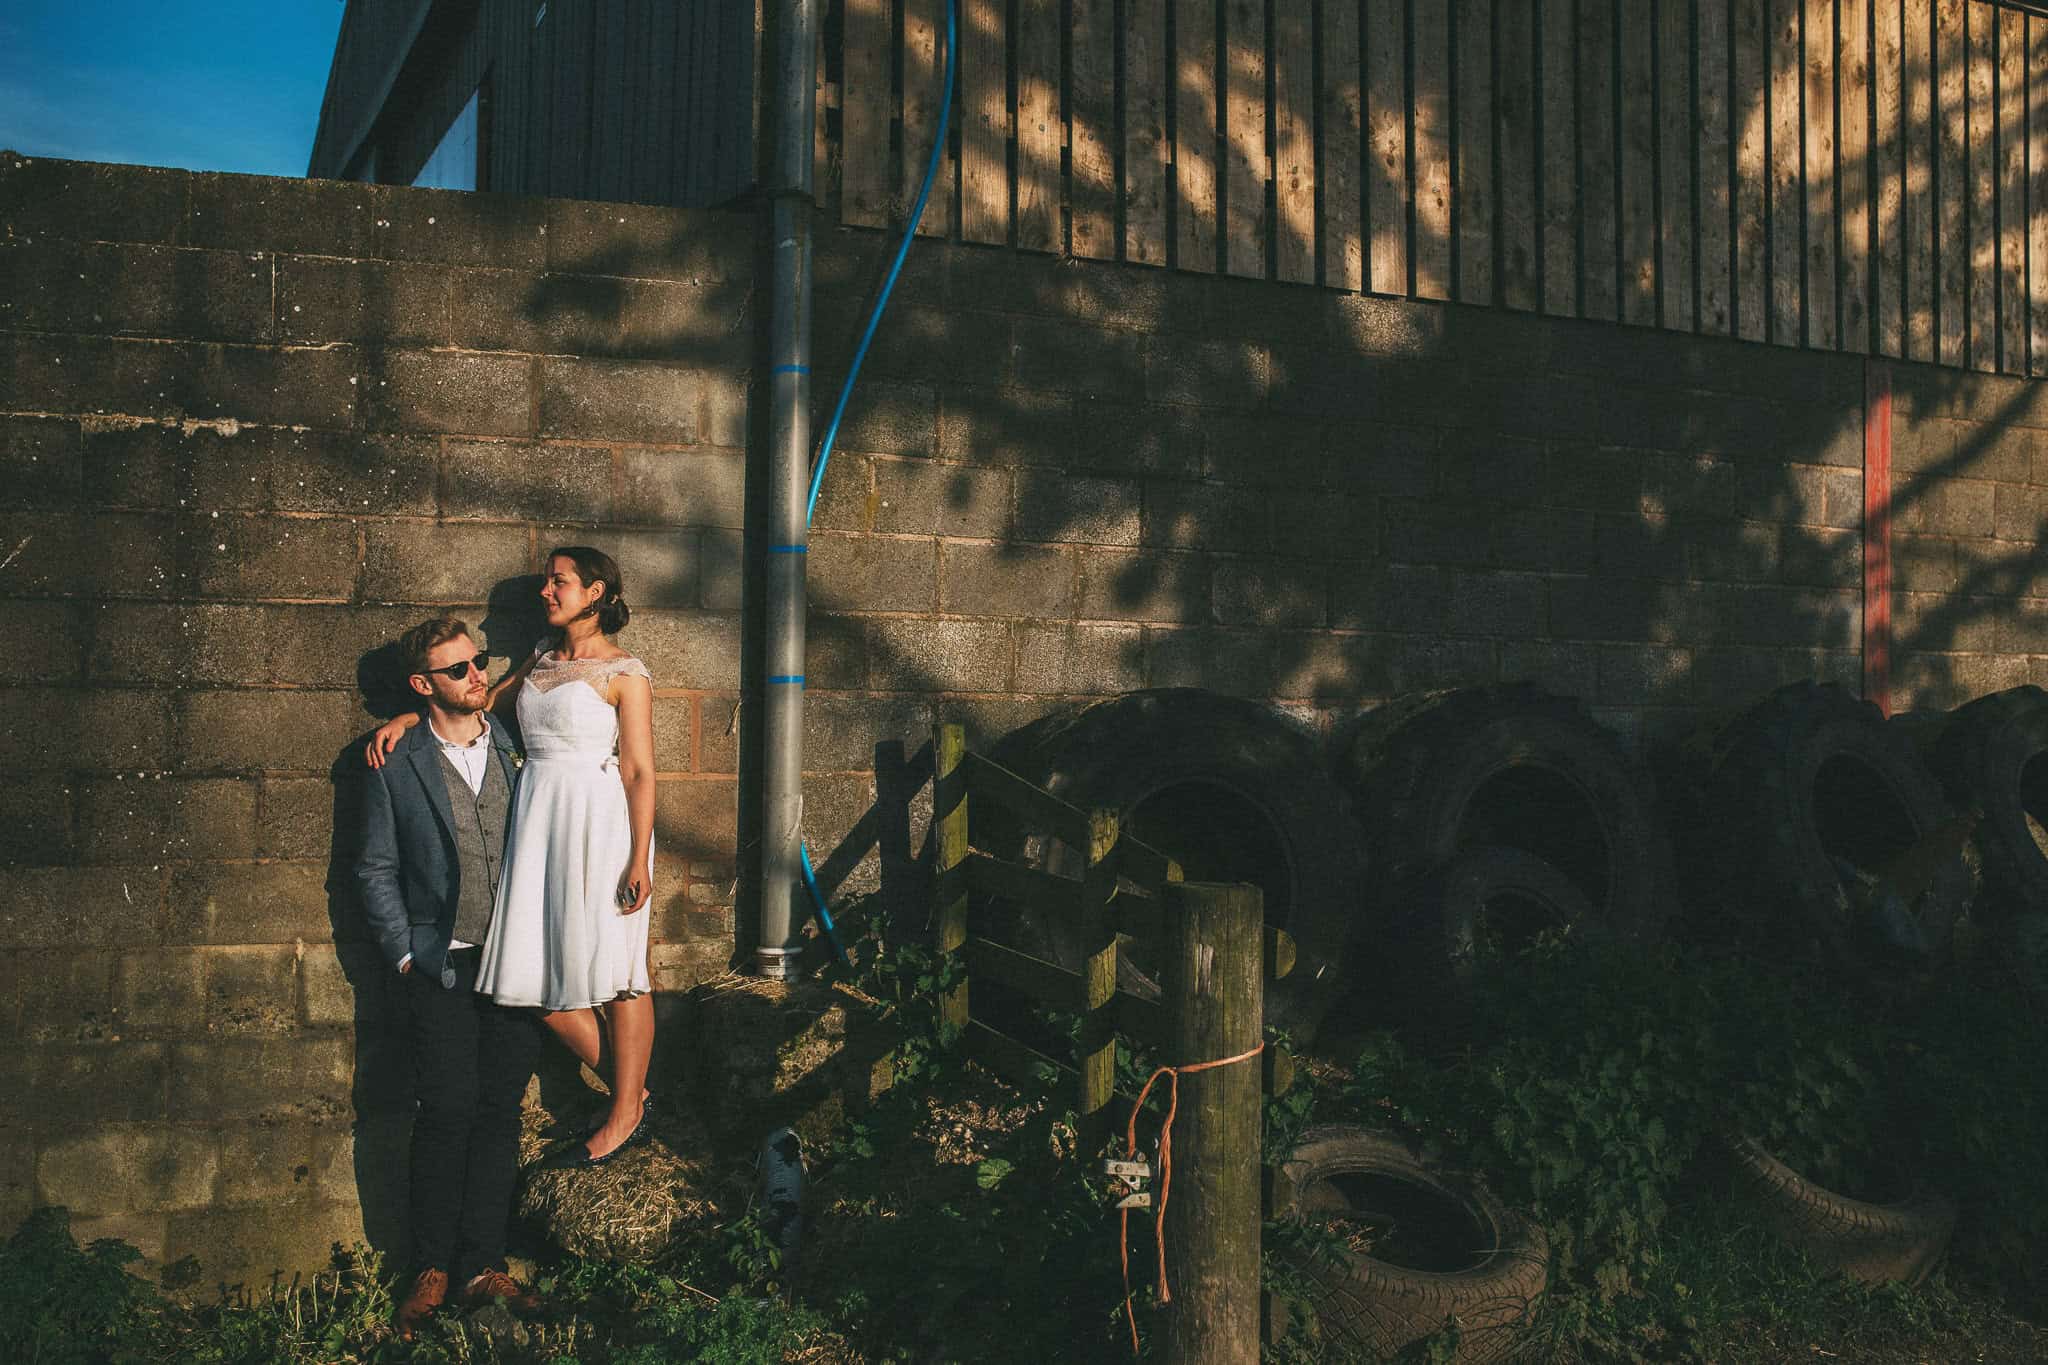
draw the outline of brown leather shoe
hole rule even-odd
[[[429,1267],[418,1274],[409,1293],[399,1307],[396,1318],[396,1327],[401,1338],[411,1340],[416,1328],[445,1302],[449,1285],[447,1272]]]
[[[466,1283],[460,1293],[464,1308],[478,1308],[502,1299],[508,1308],[519,1313],[531,1313],[540,1307],[540,1298],[528,1287],[523,1285],[504,1271],[492,1269],[481,1272]]]

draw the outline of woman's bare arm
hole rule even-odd
[[[531,653],[489,688],[486,699],[485,708],[502,719],[512,719],[519,685],[531,669],[537,655]]]
[[[634,913],[645,907],[651,899],[650,859],[655,789],[651,712],[652,686],[646,677],[621,674],[612,679],[610,693],[619,715],[619,771],[626,793],[632,852],[618,892],[621,913]]]

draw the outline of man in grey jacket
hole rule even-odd
[[[411,729],[381,764],[367,771],[357,878],[372,931],[401,982],[408,1009],[416,1104],[410,1159],[410,1209],[414,1279],[396,1318],[403,1337],[451,1298],[466,1307],[501,1299],[522,1310],[537,1306],[532,1294],[507,1274],[504,1242],[516,1185],[520,1103],[539,1054],[540,1026],[532,1012],[501,1007],[475,990],[482,945],[489,928],[520,760],[488,713],[487,655],[478,649],[461,619],[438,616],[404,634],[399,647],[427,723]]]

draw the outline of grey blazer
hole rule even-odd
[[[446,987],[452,987],[456,976],[446,961],[460,889],[460,869],[453,829],[453,815],[437,745],[429,725],[422,721],[396,745],[381,769],[364,768],[365,792],[361,805],[363,823],[355,871],[367,917],[378,944],[394,968],[410,953],[414,970],[430,971]],[[518,768],[503,725],[493,720],[489,728],[496,761],[502,765],[509,788],[516,788]]]

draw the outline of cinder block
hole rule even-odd
[[[876,765],[876,745],[892,741],[899,741],[910,752],[929,739],[933,725],[928,703],[905,698],[819,695],[807,698],[804,711],[803,765],[806,773],[860,773],[872,775]]]
[[[1622,578],[1684,579],[1688,571],[1688,544],[1682,528],[1687,525],[1662,516],[1600,516],[1595,519],[1595,561],[1600,575]]]
[[[364,352],[360,379],[364,394],[364,421],[370,430],[380,432],[412,432],[482,436],[520,436],[532,433],[533,363],[524,357],[469,352],[392,349]]]
[[[1392,426],[1376,423],[1367,424],[1339,423],[1324,426],[1328,454],[1326,481],[1333,487],[1363,494],[1396,497],[1423,497],[1431,491],[1437,451],[1443,438],[1433,428]]]
[[[186,591],[204,596],[245,600],[266,598],[347,600],[354,595],[357,570],[357,531],[355,523],[339,519],[212,514],[182,518],[179,524],[180,560]]]
[[[703,412],[699,436],[702,444],[736,451],[758,445],[763,438],[765,417],[756,399],[766,400],[757,387],[741,374],[732,372],[739,362],[719,364],[707,369],[702,380]]]
[[[442,267],[395,262],[291,256],[279,261],[275,289],[277,325],[284,340],[305,343],[342,341],[376,345],[446,346],[455,343],[450,315],[456,293],[456,274]]]
[[[807,583],[810,601],[820,608],[849,611],[930,612],[937,606],[938,542],[932,539],[820,534],[809,540]]]
[[[1943,593],[1955,591],[1960,583],[1954,541],[1947,537],[1927,536],[1894,532],[1891,541],[1892,580],[1895,591],[1918,593]]]
[[[12,240],[1,255],[17,284],[12,299],[0,305],[0,322],[26,330],[259,342],[274,340],[276,330],[272,310],[272,258],[259,252],[183,250],[165,246],[72,242],[45,238]]]
[[[0,402],[20,410],[101,414],[161,420],[223,421],[330,428],[353,426],[355,416],[357,360],[350,348],[304,348],[33,333],[12,335],[0,348]]]
[[[742,605],[746,589],[746,570],[744,560],[744,536],[738,531],[707,529],[697,533],[699,549],[699,599],[695,605],[713,611],[738,611]],[[808,588],[813,602],[819,601],[815,584]]]
[[[351,1041],[339,1036],[303,1035],[294,1037],[232,1038],[170,1044],[171,1070],[168,1113],[173,1120],[200,1120],[225,1124],[331,1120],[347,1115],[353,1066]]]
[[[1267,696],[1275,690],[1278,667],[1276,637],[1269,632],[1221,631],[1193,628],[1162,629],[1148,626],[1145,631],[1146,685],[1153,687],[1199,687],[1238,696]]]
[[[692,859],[731,859],[736,855],[737,801],[735,783],[723,777],[664,780],[657,783],[655,844],[667,854]]]
[[[939,407],[936,452],[944,460],[990,465],[1046,464],[1050,457],[1071,449],[1080,434],[1076,400],[1073,395],[995,386],[984,380],[973,384],[949,383]]]
[[[749,310],[749,284],[740,280],[697,283],[551,273],[522,283],[516,291],[501,284],[498,292],[477,291],[470,296],[471,302],[506,302],[536,324],[537,344],[529,348],[555,353],[599,357],[685,360],[707,369],[741,370],[747,363],[755,324]],[[488,318],[476,343],[489,344]],[[459,297],[455,317],[463,319],[463,302]]]
[[[1685,536],[1690,578],[1723,582],[1764,582],[1780,577],[1784,539],[1795,533],[1767,521],[1710,522],[1690,521],[1678,525],[1678,530]]]
[[[979,617],[1019,616],[1060,619],[1072,614],[1074,595],[1074,571],[1070,553],[1060,549],[1005,543],[995,544],[943,541],[940,547],[940,611]]]
[[[157,941],[157,913],[162,901],[162,875],[148,870],[76,867],[48,868],[0,868],[0,944],[6,947],[80,949]]]
[[[170,884],[168,924],[171,942],[222,944],[289,944],[301,940],[317,942],[333,937],[333,923],[326,884],[327,870],[320,861],[259,863],[221,866],[197,865],[173,870]],[[336,869],[345,878],[349,868]]]
[[[1475,433],[1458,433],[1445,439],[1439,450],[1436,493],[1447,501],[1526,504],[1541,501],[1546,493],[1547,463],[1543,446],[1536,442],[1516,440]]]
[[[828,531],[864,532],[874,530],[879,497],[874,488],[873,465],[878,462],[867,457],[834,452],[813,509],[811,528],[813,534]]]
[[[396,640],[405,630],[438,612],[435,604],[354,608],[326,605],[277,606],[254,611],[264,631],[263,657],[267,657],[267,681],[293,686],[358,687],[366,653]],[[197,681],[248,682],[247,675],[214,663],[215,654],[232,661],[228,629],[204,621],[190,636],[206,651],[207,668],[198,671]],[[507,634],[518,635],[516,614],[502,603],[503,587],[480,579],[477,585],[466,589],[480,598],[488,588],[496,602],[484,614],[462,608],[471,627],[502,652],[508,646],[488,639],[503,611]],[[523,573],[513,579],[514,596],[523,598],[531,577]],[[479,548],[465,540],[458,540],[456,549]],[[402,566],[404,561],[394,545],[393,563]]]
[[[1001,692],[1008,688],[1011,657],[1010,627],[1004,623],[983,621],[894,619],[868,622],[868,685],[878,690],[922,692]]]
[[[166,862],[198,859],[251,857],[254,849],[254,783],[235,779],[118,778],[90,780],[79,789],[80,854],[92,863],[155,865]]]
[[[369,525],[363,572],[363,595],[372,601],[453,604],[482,602],[502,580],[525,578],[536,571],[530,534],[524,526],[470,525],[455,523],[392,523]]]
[[[0,514],[0,556],[11,552],[6,588],[10,594],[81,595],[96,597],[167,597],[186,590],[178,574],[172,518],[156,513],[43,511]]]
[[[740,655],[740,623],[737,614],[695,611],[653,610],[636,612],[620,643],[648,664],[656,688],[700,689],[711,688],[730,690],[738,687]]]
[[[498,520],[541,520],[597,522],[608,520],[612,510],[612,457],[609,449],[548,443],[448,441],[441,462],[440,512],[444,517]]]
[[[937,446],[937,394],[933,386],[898,383],[861,384],[844,415],[835,445],[834,460],[839,459],[839,452],[894,455],[904,457],[931,457]],[[842,376],[820,370],[814,377],[812,387],[813,398],[822,403],[827,395],[836,395]]]
[[[1422,359],[1443,353],[1447,348],[1446,323],[1450,310],[1439,304],[1347,293],[1334,299],[1328,309],[1332,339],[1349,350],[1362,355]]]
[[[1376,559],[1380,551],[1380,506],[1375,500],[1321,491],[1279,491],[1257,495],[1271,501],[1274,546],[1294,554],[1336,560]]]
[[[702,941],[652,945],[650,949],[650,971],[655,990],[662,995],[679,995],[726,972],[733,949],[732,941],[713,938]]]
[[[108,1042],[121,1037],[112,1011],[114,954],[102,950],[54,951],[21,954],[17,967],[18,1038],[29,1044],[65,1043],[70,1044]]]
[[[702,369],[648,362],[597,360],[548,355],[538,362],[540,390],[540,435],[557,438],[692,444],[701,438]]]
[[[2043,439],[2041,431],[2009,426],[2003,419],[1986,422],[1966,422],[1958,424],[1956,435],[1956,473],[1969,477],[1999,482],[2025,483],[2029,476],[2032,450]]]
[[[933,534],[967,537],[1002,537],[1009,529],[1011,485],[1009,471],[918,460],[877,460],[872,463],[876,499],[872,529],[882,533]]]
[[[1386,523],[1386,553],[1390,559],[1410,563],[1477,566],[1486,564],[1489,555],[1487,509],[1468,504],[1413,500],[1388,500],[1382,505]]]
[[[406,187],[379,187],[372,254],[385,259],[483,266],[511,270],[540,271],[547,260],[546,201],[521,196]]]
[[[1652,623],[1663,613],[1659,586],[1645,581],[1614,582],[1578,577],[1554,577],[1549,582],[1550,634],[1557,639],[1573,640],[1647,641],[1652,638]]]
[[[1210,562],[1206,556],[1191,554],[1082,549],[1079,553],[1081,580],[1077,617],[1086,620],[1205,624],[1210,618]]]
[[[1692,651],[1651,645],[1606,646],[1599,651],[1599,673],[1598,700],[1609,705],[1640,705],[1656,701],[1689,701]]]
[[[1860,584],[1863,570],[1863,544],[1859,533],[1808,527],[1786,530],[1780,549],[1780,580],[1789,584],[1828,587],[1850,587]]]
[[[192,441],[173,426],[146,419],[88,418],[77,423],[82,439],[77,455],[79,467],[76,492],[83,503],[109,509],[174,509],[184,500],[188,508],[194,501],[189,467]],[[245,470],[242,479],[214,492],[232,491],[243,499],[230,505],[255,506],[249,492],[248,475]],[[215,427],[193,427],[193,434],[215,435]],[[253,435],[257,429],[235,426],[232,431]]]
[[[544,202],[548,271],[699,282],[751,278],[757,215],[752,213],[551,199]]]
[[[147,1039],[191,1036],[203,1033],[206,1027],[206,951],[189,948],[157,948],[121,953],[115,964],[112,1012],[124,1038]]]
[[[1319,626],[1326,623],[1328,614],[1329,573],[1326,567],[1311,561],[1287,559],[1221,559],[1215,563],[1212,580],[1215,621],[1226,626]]]
[[[311,859],[327,857],[336,850],[333,827],[337,810],[338,795],[333,777],[303,778],[265,776],[259,783],[258,797],[257,856],[264,858]],[[352,739],[357,713],[351,708],[349,712]],[[333,760],[334,753],[313,756]]]
[[[1058,470],[1019,469],[1014,476],[1015,515],[1012,525],[1015,536],[1025,541],[1134,546],[1141,542],[1142,526],[1141,488],[1136,480],[1074,477]]]
[[[1675,516],[1731,517],[1737,514],[1741,467],[1729,460],[1705,454],[1685,455],[1647,454],[1641,458],[1641,510],[1647,514]]]
[[[807,626],[805,645],[805,671],[809,687],[815,689],[850,689],[863,687],[867,684],[869,651],[864,621],[861,617],[814,612]]]
[[[627,523],[728,528],[744,527],[745,456],[697,450],[685,451],[629,448],[619,452],[620,488],[616,505],[616,519]],[[827,478],[841,473],[836,461]]]
[[[1489,572],[1455,572],[1450,575],[1447,627],[1455,635],[1488,635],[1525,639],[1539,638],[1547,634],[1547,581],[1540,576]]]
[[[1994,535],[1998,540],[2036,545],[2048,540],[2048,491],[2015,483],[1995,484],[1994,503]]]
[[[8,235],[25,238],[48,237],[87,241],[172,242],[178,239],[191,177],[186,171],[46,158],[32,158],[10,153],[0,159],[0,224]]]
[[[1178,549],[1255,552],[1269,547],[1269,510],[1260,498],[1248,496],[1241,490],[1215,484],[1152,480],[1145,483],[1142,536],[1145,545]]]
[[[1551,505],[1595,512],[1634,514],[1641,510],[1643,475],[1642,456],[1636,452],[1571,444],[1554,444],[1549,448],[1545,492]]]
[[[1590,572],[1594,567],[1593,513],[1559,512],[1549,508],[1504,508],[1491,521],[1490,561],[1499,568],[1530,570],[1554,569]],[[1568,524],[1578,528],[1584,533],[1575,538],[1560,528]],[[1576,555],[1567,551],[1568,546],[1576,548]]]
[[[170,761],[170,699],[159,693],[39,689],[0,690],[0,704],[32,722],[0,734],[0,766],[19,774],[118,769],[129,771],[163,769]]]
[[[1421,633],[1441,632],[1445,627],[1449,605],[1450,572],[1434,566],[1346,564],[1333,568],[1330,603],[1331,623],[1338,628]]]
[[[0,652],[0,683],[69,683],[81,677],[90,618],[112,609],[82,602],[9,600],[6,606],[10,629],[39,642],[36,650]],[[142,608],[150,613],[162,610],[157,608]]]
[[[1503,640],[1499,646],[1500,677],[1503,682],[1531,681],[1556,694],[1580,698],[1594,698],[1598,691],[1600,647],[1576,643],[1533,640]]]
[[[740,700],[735,696],[714,694],[698,697],[695,702],[698,714],[697,723],[696,769],[700,772],[728,774],[736,772],[739,731]]]
[[[1485,685],[1498,681],[1497,647],[1491,642],[1480,640],[1451,640],[1406,636],[1389,638],[1386,695],[1422,690]]]
[[[1271,346],[1268,357],[1268,399],[1271,409],[1280,413],[1355,419],[1366,416],[1391,369],[1384,364],[1371,364],[1361,358],[1323,345],[1292,343]]]
[[[23,1049],[19,1055],[0,1063],[11,1094],[35,1096],[37,1125],[47,1130],[64,1131],[90,1124],[161,1120],[165,1114],[165,1054],[162,1045],[147,1042],[109,1041],[73,1045],[49,1043]]]
[[[40,1202],[68,1206],[76,1217],[108,1216],[206,1207],[214,1201],[220,1170],[218,1140],[213,1132],[156,1125],[118,1125],[61,1135],[47,1134],[39,1144],[36,1178]]]
[[[1207,457],[1204,436],[1205,413],[1190,407],[1082,400],[1076,403],[1074,435],[1059,463],[1071,470],[1193,479],[1204,475]]]
[[[197,1264],[204,1283],[260,1283],[275,1273],[309,1275],[329,1267],[332,1245],[358,1243],[365,1239],[361,1210],[355,1203],[326,1203],[308,1199],[236,1209],[207,1209],[173,1214],[168,1221],[164,1256],[172,1262],[191,1257]]]
[[[253,1204],[278,1205],[309,1188],[313,1179],[313,1128],[303,1124],[288,1124],[272,1127],[235,1126],[224,1128],[220,1135],[220,1172],[216,1189],[217,1204],[228,1206]]]
[[[1992,614],[1994,633],[1993,648],[1997,653],[2021,657],[2048,653],[2048,600],[2040,597],[2007,598]]]
[[[0,1227],[12,1232],[35,1205],[35,1171],[36,1155],[31,1134],[25,1130],[10,1134],[10,1141],[0,1145]]]
[[[1145,686],[1145,652],[1143,632],[1139,627],[1093,626],[1029,622],[1016,627],[1016,691],[1056,695],[1105,695]]]
[[[297,950],[291,946],[230,946],[204,948],[205,980],[205,1033],[212,1037],[278,1035],[295,1031],[299,1021],[297,970]]]
[[[400,978],[375,945],[366,943],[307,944],[299,967],[303,1020],[310,1027],[356,1025],[373,1032],[404,1013],[404,1001],[397,995]]]
[[[1279,698],[1301,699],[1317,705],[1355,705],[1364,697],[1377,694],[1384,684],[1385,666],[1383,637],[1317,632],[1286,632],[1275,640],[1275,669],[1272,693]]]
[[[1263,412],[1244,413],[1204,413],[1205,474],[1210,481],[1236,486],[1287,491],[1319,490],[1330,481],[1332,454],[1327,434],[1330,424],[1320,419],[1292,417]]]
[[[1011,376],[1023,388],[1075,394],[1095,398],[1144,398],[1146,382],[1144,351],[1140,337],[1133,333],[1077,325],[1063,320],[1018,319],[1012,331]]]
[[[1144,395],[1148,401],[1250,411],[1264,405],[1269,378],[1269,351],[1260,342],[1237,339],[1201,339],[1173,336],[1153,336],[1143,344]]]
[[[374,220],[390,191],[362,183],[200,172],[191,176],[181,239],[191,245],[347,257],[368,256]]]
[[[652,720],[655,768],[658,772],[685,773],[693,770],[693,734],[694,724],[692,698],[657,696],[652,701]]]
[[[76,852],[73,827],[74,791],[68,782],[61,780],[32,786],[21,784],[0,788],[0,865],[33,866],[62,866],[74,862]]]

